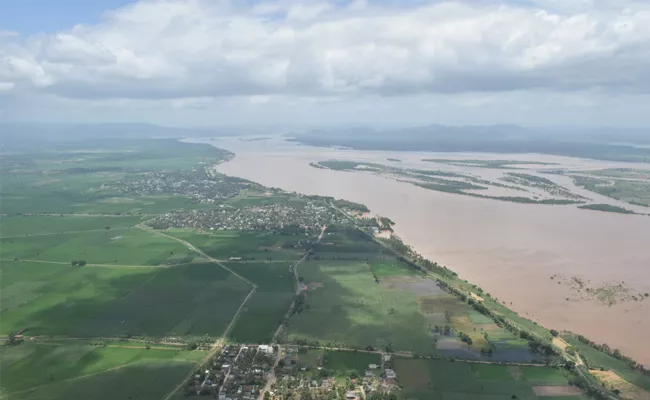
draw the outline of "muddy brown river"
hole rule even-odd
[[[247,179],[269,186],[302,193],[331,196],[366,204],[373,213],[387,216],[396,222],[395,231],[405,241],[426,257],[447,266],[469,281],[477,284],[519,313],[550,328],[565,329],[584,334],[596,342],[606,343],[646,365],[650,365],[650,298],[643,301],[625,301],[609,306],[585,297],[553,276],[558,275],[567,280],[576,277],[593,287],[621,282],[633,293],[650,293],[650,217],[583,210],[570,206],[522,204],[437,192],[365,172],[345,172],[309,167],[310,162],[334,159],[362,161],[409,167],[456,170],[484,176],[500,172],[485,168],[432,165],[420,161],[424,158],[506,159],[560,163],[565,168],[590,169],[635,166],[628,164],[541,155],[514,155],[418,153],[341,150],[301,146],[281,139],[246,141],[236,138],[200,140],[237,153],[233,160],[218,166],[218,172]],[[620,203],[572,186],[567,177],[558,177],[561,183],[572,190],[615,205]],[[401,159],[402,163],[391,163],[387,158]],[[531,172],[541,167],[532,165]]]

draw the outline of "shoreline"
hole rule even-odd
[[[622,279],[640,285],[634,289],[641,292],[649,282],[638,258],[645,246],[640,238],[650,234],[645,217],[628,216],[584,210],[572,210],[567,207],[508,203],[432,191],[370,175],[317,169],[309,166],[309,162],[330,158],[327,154],[288,153],[285,149],[266,151],[229,145],[220,140],[207,143],[235,152],[238,156],[218,167],[220,172],[290,191],[341,198],[365,204],[373,213],[389,217],[395,221],[395,233],[424,257],[446,265],[464,279],[480,285],[520,315],[550,328],[583,334],[598,343],[607,343],[647,365],[650,361],[650,349],[644,349],[645,326],[650,322],[643,318],[650,302],[619,304],[607,307],[575,298],[571,289],[551,279],[554,274],[569,273],[596,284]],[[619,250],[610,245],[610,236],[628,239],[617,243]],[[621,223],[621,216],[636,225],[630,230],[629,222]],[[598,249],[607,251],[596,260]],[[576,244],[574,238],[583,236],[584,240]],[[627,269],[609,267],[624,264]],[[601,321],[609,321],[604,329]]]

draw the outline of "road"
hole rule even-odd
[[[141,224],[136,226],[140,229],[157,234],[176,241],[182,244],[189,249],[197,253],[211,262],[216,264],[232,273],[252,286],[251,290],[240,305],[236,313],[220,338],[216,340],[211,350],[197,366],[193,368],[190,372],[168,395],[164,397],[164,400],[169,400],[176,392],[182,388],[195,371],[196,367],[201,368],[213,357],[222,346],[228,335],[238,318],[244,306],[257,289],[257,285],[234,271],[190,243],[186,241],[149,228]]]

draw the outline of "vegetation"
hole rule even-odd
[[[188,372],[203,353],[170,348],[119,347],[69,343],[68,344],[38,343],[26,343],[20,346],[0,348],[0,357],[3,374],[2,386],[10,393],[12,398],[25,399],[62,399],[80,396],[103,399],[116,398],[113,396],[135,396],[154,399],[159,398],[172,388]]]
[[[633,211],[620,207],[607,204],[588,204],[586,205],[578,206],[578,208],[592,210],[607,212],[619,213],[624,214],[636,214]]]
[[[571,175],[576,185],[605,196],[620,200],[631,204],[650,207],[650,178],[641,172],[627,172],[619,170],[602,170],[600,171],[594,171],[589,174],[592,176],[576,175]]]

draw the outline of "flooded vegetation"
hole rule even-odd
[[[629,204],[580,188],[567,176],[543,173],[552,170],[591,171],[612,168],[648,168],[643,164],[624,163],[539,155],[496,155],[476,154],[339,150],[301,146],[279,139],[261,142],[244,142],[217,138],[208,142],[236,153],[236,158],[218,166],[219,172],[287,190],[342,198],[368,205],[372,213],[390,217],[395,223],[394,232],[426,257],[449,267],[463,278],[478,284],[508,306],[523,315],[546,326],[582,333],[599,343],[606,343],[646,364],[650,363],[650,350],[644,345],[650,324],[647,318],[650,301],[621,300],[610,306],[591,298],[578,298],[570,287],[549,279],[552,275],[561,274],[591,281],[594,287],[623,282],[634,293],[650,292],[650,254],[647,250],[647,239],[650,235],[649,218],[643,215],[625,215],[578,209],[576,205],[521,204],[431,190],[372,172],[352,172],[310,167],[310,163],[334,160],[383,165],[388,158],[401,159],[400,168],[466,175],[495,182],[512,170],[427,162],[422,159],[485,160],[510,160],[518,162],[516,172],[544,177],[593,203],[609,204],[645,213],[647,208]]]

